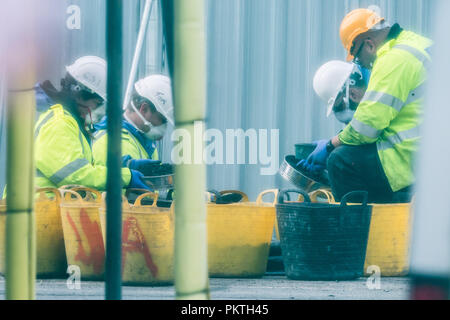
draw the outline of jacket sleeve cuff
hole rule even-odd
[[[349,125],[338,135],[340,142],[345,145],[355,146],[369,144],[373,143],[377,141],[377,139],[371,139],[362,135],[355,130]]]
[[[126,188],[127,188],[130,183],[131,179],[131,173],[130,169],[126,168],[122,168],[122,177],[123,187]]]

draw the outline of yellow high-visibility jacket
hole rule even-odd
[[[159,156],[156,147],[155,147],[152,155],[150,156],[143,146],[133,134],[123,127],[121,136],[122,140],[122,156],[128,156],[132,159],[148,159],[159,160]],[[106,165],[107,157],[107,135],[106,130],[98,130],[94,136],[93,151],[95,163],[99,165]]]
[[[36,182],[37,186],[41,188],[50,187],[60,187],[64,185],[81,185],[102,191],[106,189],[107,170],[106,166],[102,166],[95,164],[90,144],[81,130],[75,118],[61,105],[58,104],[51,107],[48,111],[41,115],[35,127],[35,155],[37,175]],[[122,172],[122,180],[124,188],[129,185],[131,178],[131,173],[129,169],[123,167]]]
[[[357,110],[351,123],[340,133],[339,137],[342,143],[348,145],[360,145],[376,143],[380,160],[391,187],[394,193],[414,184],[414,155],[417,150],[420,137],[420,125],[422,121],[424,91],[427,74],[426,65],[432,61],[427,49],[432,45],[432,41],[428,39],[409,31],[402,31],[397,38],[390,40],[378,50],[367,91]]]

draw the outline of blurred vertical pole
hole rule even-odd
[[[425,102],[423,116],[424,121],[421,130],[422,137],[416,164],[416,176],[417,183],[415,192],[416,196],[413,213],[413,223],[410,266],[411,287],[410,298],[414,300],[450,300],[450,204],[448,197],[450,190],[450,180],[447,176],[450,172],[450,149],[440,141],[447,141],[450,137],[448,129],[448,120],[450,116],[448,93],[448,75],[450,71],[450,65],[448,61],[450,53],[450,43],[448,39],[448,31],[450,27],[448,16],[450,9],[450,0],[440,0],[435,3],[436,10],[430,17],[434,23],[434,30],[433,39],[435,43],[431,50],[433,62],[428,68],[427,95]]]
[[[6,236],[6,299],[35,299],[36,259],[36,232],[34,211],[34,150],[35,96],[33,87],[40,76],[48,77],[48,71],[55,63],[56,58],[61,54],[63,39],[64,18],[63,11],[64,5],[63,1],[47,0],[1,0],[0,5],[0,74],[6,73],[7,97],[7,171],[7,201]]]
[[[208,274],[206,209],[205,201],[206,179],[206,170],[203,160],[203,151],[204,147],[203,136],[205,114],[206,84],[206,66],[205,5],[204,0],[163,0],[162,5],[169,66],[171,72],[174,91],[175,115],[176,128],[186,130],[190,135],[192,143],[188,147],[192,156],[191,164],[182,164],[176,166],[175,187],[176,196],[175,205],[175,283],[177,299],[210,299]]]
[[[122,70],[122,12],[123,5],[122,0],[107,0],[106,29],[106,44],[108,68],[107,91],[107,117],[108,150],[107,165],[108,170],[107,177],[107,191],[106,206],[107,210],[106,225],[106,241],[105,298],[108,300],[120,300],[122,296],[121,286],[122,236],[122,191],[121,160],[122,156],[121,145],[122,103],[122,79],[123,75]]]
[[[30,300],[35,298],[35,294],[36,252],[35,243],[36,239],[35,228],[35,220],[33,208],[34,202],[34,180],[33,131],[35,116],[35,103],[34,92],[29,85],[35,81],[35,74],[32,67],[25,74],[16,74],[8,79],[9,83],[7,119],[7,185],[8,189],[7,204],[6,235],[6,298],[10,300]]]

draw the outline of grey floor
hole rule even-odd
[[[373,282],[368,283],[368,278],[363,278],[353,281],[331,282],[310,282],[290,280],[283,276],[270,275],[259,279],[210,279],[210,285],[211,299],[216,300],[288,300],[292,299],[301,300],[404,300],[408,298],[409,278],[381,278],[379,289],[373,288]],[[104,282],[81,282],[81,289],[69,289],[65,280],[37,280],[36,287],[37,299],[44,300],[99,300],[104,298]],[[123,286],[123,299],[130,300],[170,300],[175,298],[175,290],[173,286],[157,287],[135,287]],[[0,299],[5,299],[5,279],[0,276]]]

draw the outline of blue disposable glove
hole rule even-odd
[[[122,167],[128,167],[128,165],[130,161],[131,159],[132,161],[132,157],[130,155],[126,155],[122,157]]]
[[[130,170],[131,172],[131,178],[128,188],[133,189],[145,189],[151,191],[153,191],[150,187],[145,184],[143,180],[144,176],[141,172],[134,170]]]
[[[312,175],[313,176],[318,176],[327,168],[323,165],[319,165],[321,164],[316,165],[310,164],[307,163],[307,160],[302,160],[297,164],[297,168],[299,168],[303,170],[303,171]]]
[[[321,172],[325,170],[328,157],[330,155],[326,147],[329,140],[321,140],[316,142],[315,141],[316,147],[314,151],[306,160],[300,161],[299,166],[304,170],[309,173],[316,175],[320,174]]]

